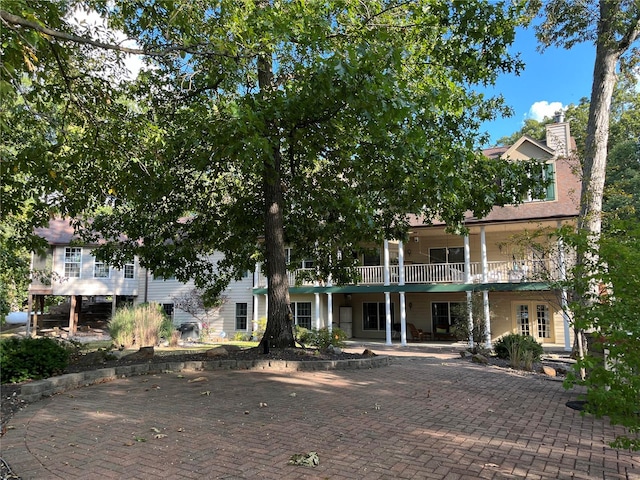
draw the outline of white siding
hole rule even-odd
[[[85,296],[106,295],[113,295],[136,296],[138,292],[138,279],[124,279],[124,270],[120,270],[110,267],[110,278],[94,278],[94,268],[95,258],[91,253],[91,247],[82,247],[82,254],[79,278],[65,278],[65,246],[56,246],[53,250],[53,262],[52,269],[55,275],[51,286],[53,295],[81,295]],[[139,273],[139,268],[136,261],[135,266],[135,278]]]

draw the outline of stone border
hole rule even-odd
[[[244,370],[254,370],[258,371],[267,370],[283,372],[340,370],[355,369],[367,369],[385,366],[391,364],[389,356],[376,356],[361,359],[296,361],[284,360],[229,360],[223,359],[219,360],[176,362],[146,363],[106,368],[82,372],[66,374],[24,384],[21,386],[20,397],[26,402],[34,402],[42,398],[77,388],[111,381],[119,378],[140,375],[187,371]]]

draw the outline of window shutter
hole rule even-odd
[[[554,163],[549,163],[545,165],[545,180],[548,180],[550,182],[546,190],[546,196],[545,200],[556,200],[555,183],[555,178]]]

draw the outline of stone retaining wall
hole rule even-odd
[[[359,359],[310,361],[267,360],[218,360],[179,362],[147,363],[99,369],[91,371],[67,374],[33,382],[22,385],[20,395],[25,402],[33,402],[45,397],[77,388],[110,381],[120,378],[138,375],[185,371],[198,371],[231,370],[235,369],[244,370],[306,371],[317,371],[351,369],[363,369],[374,368],[389,365],[391,358],[385,355]]]

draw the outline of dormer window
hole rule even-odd
[[[542,195],[534,197],[533,192],[529,192],[523,201],[525,202],[548,201],[552,201],[556,200],[555,173],[555,162],[545,163],[539,178],[540,184],[550,181],[546,187],[542,192]]]

